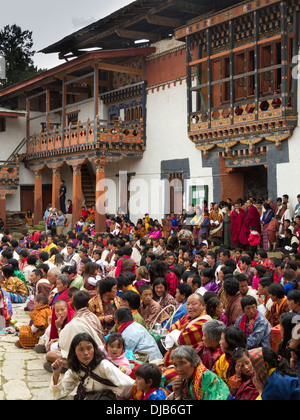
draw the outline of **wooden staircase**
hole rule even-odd
[[[87,164],[82,166],[81,171],[82,191],[85,203],[85,205],[87,209],[91,207],[91,206],[95,204],[96,195],[95,190],[95,175],[93,174],[93,170]]]

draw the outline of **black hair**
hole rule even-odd
[[[125,246],[121,249],[123,250],[123,255],[128,256],[130,257],[132,253],[132,247],[130,246]]]
[[[97,285],[99,292],[100,295],[102,295],[106,293],[111,291],[114,286],[117,285],[117,280],[114,278],[110,277],[106,277],[98,282]]]
[[[188,298],[192,293],[192,289],[190,285],[186,283],[181,283],[177,285],[176,289],[178,289],[181,295],[184,295],[188,300]]]
[[[211,316],[212,318],[215,316],[215,312],[218,306],[219,306],[221,302],[215,295],[214,297],[210,297],[206,304],[206,309],[207,315]]]
[[[125,322],[131,321],[133,320],[133,316],[130,308],[124,307],[119,307],[115,312],[115,319],[118,320],[121,324]]]
[[[36,265],[37,259],[38,258],[34,255],[29,255],[27,259],[27,264],[30,265]]]
[[[81,364],[77,357],[76,353],[76,349],[79,344],[83,341],[89,342],[93,345],[94,349],[94,357],[92,361],[89,366],[90,369],[93,370],[100,364],[102,360],[106,359],[105,355],[103,354],[94,340],[89,334],[85,333],[80,333],[75,336],[72,341],[70,347],[67,359],[68,361],[68,366],[74,373],[78,373],[82,370]]]
[[[105,347],[107,351],[107,349],[108,345],[114,342],[114,341],[118,341],[118,344],[122,346],[123,350],[125,350],[125,341],[121,334],[122,333],[111,333],[107,338],[105,342]]]
[[[90,299],[90,295],[85,291],[81,290],[79,290],[74,294],[73,299],[73,303],[74,307],[77,311],[88,306],[88,303]]]
[[[148,290],[152,290],[152,288],[150,284],[142,284],[139,288],[139,294],[142,295],[143,291]]]
[[[137,293],[131,290],[127,290],[123,292],[122,292],[119,297],[123,300],[128,302],[130,309],[134,310],[138,310],[140,307],[140,295]]]
[[[232,370],[235,371],[236,364],[238,360],[245,356],[248,357],[249,357],[249,353],[247,349],[245,348],[237,348],[233,351],[231,359],[232,365]]]
[[[214,278],[214,273],[213,269],[209,268],[203,268],[201,272],[201,276],[203,276],[207,278],[210,278],[212,281]]]
[[[267,276],[268,277],[264,277],[260,278],[259,283],[262,287],[264,287],[268,286],[268,287],[275,282],[273,280],[271,277]]]
[[[281,298],[281,299],[284,298],[285,294],[283,285],[282,285],[278,283],[273,283],[269,286],[268,290],[269,294],[270,294],[277,297],[278,299]]]
[[[280,317],[280,325],[282,325],[283,329],[283,337],[278,347],[278,354],[284,357],[288,356],[287,352],[286,354],[288,344],[292,337],[292,333],[295,326],[294,319],[294,318],[296,314],[292,312],[284,312]],[[290,358],[290,353],[288,350],[289,356]]]
[[[226,281],[224,278],[224,286],[223,284],[224,290],[228,295],[233,297],[234,296],[239,292],[239,283],[237,279],[233,276],[229,277],[231,278],[226,278]]]
[[[6,262],[9,264],[13,267],[14,271],[20,270],[19,269],[19,264],[17,260],[13,258],[11,259],[10,259]]]
[[[255,305],[257,306],[257,302],[255,298],[253,296],[248,295],[244,296],[241,300],[241,305],[243,310],[244,310],[246,306],[250,306]]]
[[[151,385],[151,389],[152,388],[158,389],[160,386],[162,375],[160,368],[156,365],[149,363],[139,366],[136,370],[136,377],[141,377],[139,378],[145,379],[144,380],[146,384],[150,384],[150,381],[152,381]]]
[[[49,258],[49,254],[45,251],[41,251],[43,252],[40,252],[38,257],[44,262],[48,260]]]
[[[5,265],[2,267],[2,271],[5,278],[8,278],[14,275],[14,270],[12,266],[10,265]]]
[[[295,304],[296,304],[300,305],[300,290],[292,290],[292,291],[288,293],[287,298],[289,300],[294,300]]]
[[[155,279],[152,286],[153,294],[153,299],[156,301],[160,300],[159,299],[155,292],[155,286],[159,285],[163,285],[165,289],[165,291],[162,297],[164,298],[168,293],[168,289],[167,284],[164,278],[159,278]]]
[[[130,279],[128,277],[121,274],[120,275],[116,277],[117,285],[119,290],[122,290],[122,287],[127,287],[131,285],[132,283]]]
[[[41,303],[39,302],[43,302],[44,305],[47,305],[48,303],[48,298],[45,294],[41,293],[40,293],[36,295],[35,298],[36,302]]]
[[[237,348],[239,347],[243,348],[247,348],[247,338],[245,334],[242,330],[242,329],[236,326],[230,326],[228,327],[227,327],[224,333],[224,337],[229,351],[233,351]]]
[[[265,363],[268,363],[270,369],[275,368],[283,377],[283,375],[287,375],[293,377],[297,377],[297,373],[290,367],[288,362],[286,359],[282,358],[279,359],[277,353],[271,348],[267,347],[263,347],[262,349],[263,357]]]

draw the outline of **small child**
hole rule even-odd
[[[261,241],[261,237],[259,233],[256,230],[254,226],[250,226],[250,235],[248,239],[248,240],[250,244],[250,250],[253,252],[254,256],[257,252],[257,248]]]
[[[166,393],[160,386],[162,375],[161,371],[157,365],[149,363],[139,366],[136,370],[136,383],[137,391],[142,391],[141,400],[166,400]]]
[[[232,367],[235,374],[229,378],[229,386],[231,395],[233,396],[235,400],[256,400],[259,394],[253,382],[255,371],[247,349],[237,348],[232,355]]]
[[[109,360],[123,372],[127,375],[131,375],[131,368],[128,359],[126,358],[125,341],[120,333],[112,333],[107,338],[104,346],[100,347],[100,348],[107,358]]]
[[[43,294],[38,294],[34,299],[34,310],[30,314],[31,321],[28,326],[25,325],[20,328],[19,335],[19,340],[15,343],[16,347],[27,349],[33,349],[38,343],[40,338],[45,332],[48,326],[49,317],[52,313],[52,311],[48,305],[48,297]]]

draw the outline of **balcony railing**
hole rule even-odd
[[[273,124],[275,128],[283,129],[294,124],[291,117],[293,117],[293,109],[290,104],[295,93],[290,93],[288,101],[288,107],[284,108],[281,94],[269,95],[259,98],[258,103],[258,110],[256,113],[256,103],[254,97],[247,100],[236,101],[232,108],[227,104],[208,110],[203,110],[196,112],[190,114],[190,126],[189,135],[191,140],[198,141],[209,140],[231,137],[234,135],[236,129],[236,134],[246,133],[256,131],[258,126],[266,124]]]
[[[124,122],[120,120],[113,122],[109,122],[98,119],[92,121],[88,119],[87,121],[74,124],[70,124],[63,131],[61,127],[55,127],[51,130],[47,131],[42,131],[38,134],[34,134],[27,139],[27,160],[36,157],[55,155],[62,155],[71,153],[75,151],[87,150],[92,148],[96,149],[101,147],[101,145],[107,145],[110,149],[115,147],[117,151],[122,147],[137,146],[144,147],[144,124],[143,120],[132,122]]]

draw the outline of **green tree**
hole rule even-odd
[[[34,64],[33,57],[35,53],[33,49],[33,43],[32,32],[28,30],[23,31],[18,25],[14,24],[15,25],[6,25],[0,32],[0,55],[4,56],[6,60],[6,73],[7,81],[0,81],[0,87],[1,89],[17,83],[33,76],[41,71]]]

